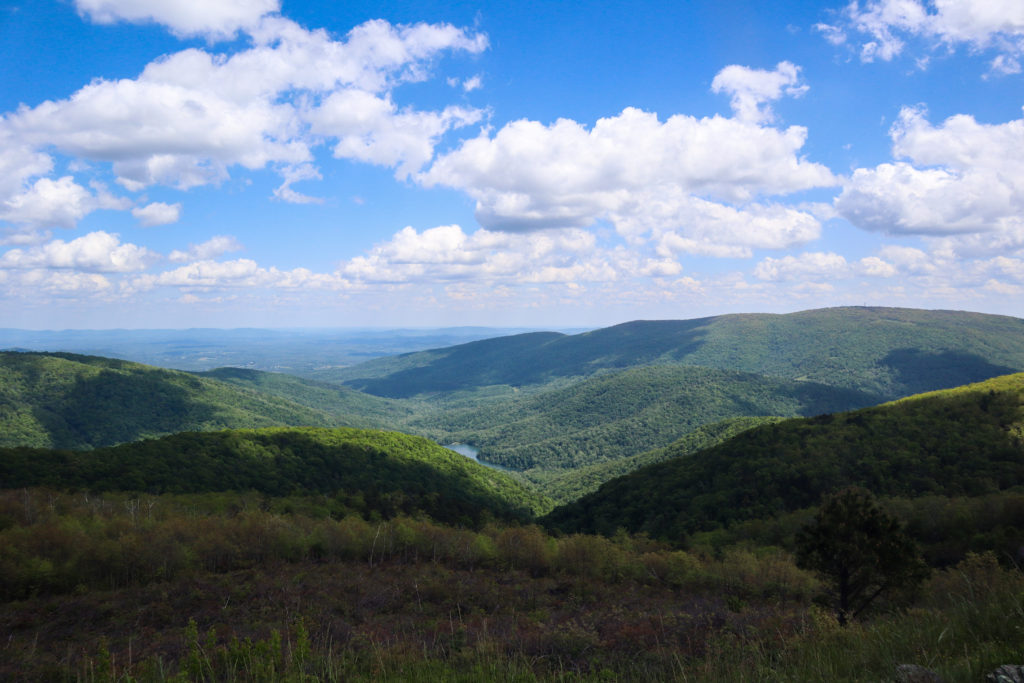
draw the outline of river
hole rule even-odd
[[[445,445],[445,447],[490,468],[501,471],[512,471],[511,469],[497,464],[482,460],[478,456],[478,450],[468,444],[456,443]]]

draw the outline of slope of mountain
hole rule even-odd
[[[270,428],[181,434],[87,451],[70,451],[24,448],[0,449],[0,489],[37,486],[105,491],[116,490],[181,493],[254,490],[273,496],[320,492],[342,500],[345,507],[367,515],[426,514],[440,521],[455,524],[478,524],[489,518],[526,520],[547,503],[505,474],[490,469],[423,438],[375,430],[308,428]]]
[[[538,491],[549,497],[557,504],[568,503],[596,490],[604,483],[649,465],[692,454],[711,447],[753,427],[780,422],[786,418],[780,417],[736,417],[699,427],[667,446],[618,459],[575,468],[548,469],[538,468],[523,471],[523,476],[535,486]]]
[[[699,427],[732,417],[774,415],[792,416],[817,414],[856,407],[869,403],[871,398],[859,393],[810,382],[797,382],[711,368],[678,366],[644,366],[616,372],[603,373],[568,386],[467,410],[454,410],[427,416],[409,423],[410,430],[443,427],[451,440],[469,443],[479,449],[482,459],[515,469],[577,467],[621,458],[666,445]]]
[[[604,484],[598,491],[551,512],[546,522],[563,530],[613,532],[620,527],[674,540],[698,530],[712,529],[745,519],[764,519],[782,513],[816,505],[823,494],[848,485],[863,486],[880,495],[911,497],[926,495],[982,495],[1024,485],[1024,372],[950,390],[927,393],[880,406],[842,414],[792,420],[751,429],[709,450],[646,467]]]
[[[286,374],[241,368],[225,367],[195,374],[200,376],[274,396],[339,418],[345,426],[376,428],[392,427],[410,417],[414,412],[412,407],[397,401],[359,392],[341,385],[306,379]]]
[[[682,321],[637,321],[575,335],[540,333],[509,336],[369,362],[338,371],[336,378],[355,388],[380,396],[399,397],[459,390],[497,384],[520,386],[546,383],[554,378],[586,376],[603,369],[619,369],[643,364],[675,363],[760,373],[783,378],[807,380],[873,394],[878,402],[928,390],[951,387],[1024,369],[1024,319],[963,312],[889,308],[849,307],[807,311],[784,315],[756,314],[730,315]]]
[[[166,370],[119,360],[70,354],[2,352],[0,356],[0,446],[27,446],[69,448],[92,448],[183,431],[202,431],[227,428],[250,428],[280,425],[334,426],[340,420],[318,410],[284,399],[179,371]]]

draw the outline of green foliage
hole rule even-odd
[[[327,413],[284,399],[178,371],[160,369],[124,361],[72,354],[0,352],[0,446],[26,446],[64,448],[93,448],[184,431],[202,431],[229,428],[254,428],[278,425],[332,426],[340,421]]]
[[[226,367],[196,374],[201,376],[279,398],[333,416],[340,426],[367,428],[386,428],[403,422],[410,417],[414,410],[412,406],[355,391],[346,387],[335,384],[296,377],[285,374],[247,369]]]
[[[596,490],[605,482],[630,473],[645,466],[675,458],[687,456],[720,443],[743,431],[760,425],[777,423],[783,419],[778,417],[740,417],[723,420],[710,425],[701,426],[665,447],[610,461],[574,468],[551,469],[537,468],[524,471],[523,476],[543,494],[549,497],[557,504],[568,503]]]
[[[860,394],[808,382],[783,381],[756,375],[708,368],[675,366],[647,366],[615,372],[604,373],[558,388],[464,410],[449,410],[412,421],[409,428],[421,431],[428,427],[441,428],[450,440],[474,445],[485,460],[518,470],[533,468],[575,468],[635,455],[651,449],[665,446],[698,428],[732,417],[774,415],[811,415],[864,405],[868,400]]]
[[[305,428],[270,428],[259,430],[188,433],[83,452],[30,449],[0,449],[0,487],[44,486],[96,491],[128,490],[155,493],[173,493],[253,490],[278,497],[296,492],[329,494],[345,508],[367,515],[425,514],[448,522],[478,525],[490,517],[526,519],[547,503],[502,472],[496,472],[421,437],[373,430]]]
[[[918,392],[961,385],[1024,369],[1024,319],[951,311],[852,307],[815,310],[785,315],[748,314],[679,321],[637,321],[572,336],[543,333],[510,336],[384,359],[344,369],[337,374],[352,387],[380,396],[407,397],[493,385],[525,386],[543,384],[556,378],[588,376],[602,370],[622,369],[639,365],[674,363],[757,373],[781,378],[809,381],[866,393],[877,397],[865,405]]]
[[[904,533],[898,521],[879,507],[869,492],[863,489],[847,488],[826,498],[813,521],[798,534],[796,540],[797,566],[815,571],[824,577],[834,594],[835,607],[839,624],[845,626],[850,619],[855,619],[883,593],[915,588],[928,576],[928,570],[912,540]]]
[[[815,505],[817,496],[851,485],[862,486],[881,496],[977,496],[1018,487],[1024,479],[1024,374],[1016,374],[953,390],[935,392],[860,411],[800,419],[754,428],[699,454],[655,464],[609,482],[596,492],[552,512],[545,522],[562,530],[612,533],[619,528],[650,533],[658,538],[681,539],[694,532],[724,527],[743,520],[764,519]]]
[[[385,521],[284,514],[253,508],[279,506],[279,501],[243,493],[131,498],[124,494],[74,495],[32,489],[0,492],[0,516],[8,520],[1,534],[0,627],[5,635],[0,680],[275,681],[677,680],[720,681],[890,680],[899,663],[920,663],[952,682],[980,680],[997,665],[1016,660],[1024,630],[1024,574],[1000,566],[992,555],[971,556],[955,567],[934,573],[916,606],[896,613],[881,609],[844,629],[812,600],[821,588],[812,574],[798,568],[789,554],[776,548],[732,547],[713,555],[670,550],[641,536],[549,536],[536,527],[489,525],[477,531],[403,517]],[[35,570],[35,584],[22,582]]]

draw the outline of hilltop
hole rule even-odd
[[[328,495],[336,517],[351,512],[384,516],[424,514],[450,524],[478,524],[489,518],[527,520],[547,503],[505,474],[496,472],[421,437],[376,430],[305,428],[267,428],[180,434],[88,451],[72,451],[22,448],[0,449],[0,489],[45,486],[57,489],[148,492],[152,494],[256,491],[271,496],[315,493]]]
[[[93,448],[184,431],[204,431],[228,428],[251,428],[288,425],[331,426],[343,423],[336,415],[279,397],[180,371],[162,369],[126,361],[64,353],[0,352],[0,446],[24,446],[66,448]]]
[[[579,334],[533,333],[496,338],[373,361],[331,372],[329,379],[375,395],[399,398],[497,385],[520,387],[547,383],[556,379],[588,376],[603,370],[667,363],[757,373],[785,379],[815,382],[870,394],[874,403],[928,390],[952,387],[1024,369],[1024,319],[966,312],[867,307],[848,307],[806,311],[792,314],[736,314],[689,320],[636,321]]]

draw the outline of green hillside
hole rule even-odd
[[[410,423],[412,430],[441,427],[451,440],[473,444],[485,460],[518,470],[533,468],[574,468],[609,460],[615,460],[668,444],[699,427],[737,416],[810,415],[859,407],[871,400],[859,393],[808,382],[785,381],[751,374],[709,368],[678,366],[645,366],[596,376],[565,387],[500,402],[491,402],[479,408],[440,412]]]
[[[183,431],[204,431],[228,428],[251,428],[286,425],[333,426],[340,421],[325,412],[284,399],[180,371],[167,370],[119,360],[61,353],[0,352],[0,446],[25,446],[81,449],[105,446]]]
[[[412,408],[399,402],[359,392],[344,386],[279,373],[232,367],[224,367],[196,374],[201,376],[277,397],[337,417],[347,426],[367,428],[386,428],[406,419],[413,413]]]
[[[689,455],[713,446],[753,427],[783,421],[782,417],[736,417],[699,427],[681,438],[662,448],[658,448],[631,456],[576,468],[552,469],[534,468],[522,473],[539,491],[559,504],[568,503],[596,490],[604,483],[651,464]]]
[[[656,537],[680,539],[687,534],[750,519],[762,519],[816,505],[823,494],[848,485],[864,486],[879,495],[909,498],[921,496],[979,496],[1024,486],[1024,372],[954,389],[923,394],[881,406],[847,413],[792,420],[748,430],[709,450],[650,466],[604,484],[598,491],[553,511],[546,521],[562,530],[612,532],[619,528],[650,533]]]
[[[270,428],[182,434],[87,451],[70,451],[22,448],[0,449],[0,490],[32,486],[99,491],[140,491],[154,493],[187,493],[254,490],[272,496],[317,493],[333,496],[342,513],[349,511],[386,516],[424,513],[437,520],[454,524],[479,523],[490,518],[527,519],[546,502],[506,475],[487,468],[426,439],[393,432],[371,430],[308,428]]]
[[[784,315],[746,314],[677,321],[636,321],[572,336],[549,333],[515,335],[374,361],[337,371],[334,377],[357,389],[380,396],[403,397],[501,384],[519,386],[547,383],[555,378],[585,376],[604,370],[651,364],[675,363],[759,373],[782,378],[807,380],[869,393],[876,398],[866,405],[928,390],[952,387],[1024,369],[1024,319],[964,312],[864,307],[848,307],[807,311]]]

